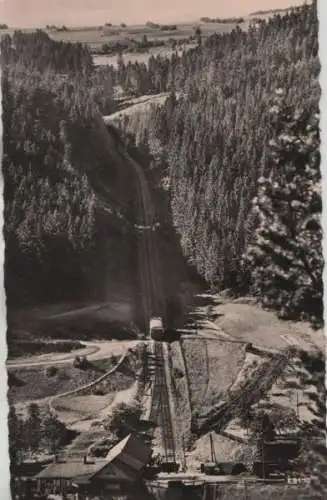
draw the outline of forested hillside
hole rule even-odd
[[[150,157],[147,149],[138,148],[124,135],[105,125],[101,114],[113,111],[112,86],[94,68],[87,48],[79,44],[53,42],[43,31],[29,34],[17,32],[11,37],[7,36],[2,39],[4,152],[2,165],[5,183],[5,223],[6,259],[5,278],[9,311],[24,306],[71,301],[111,301],[113,296],[131,311],[128,316],[138,322],[143,322],[140,292],[139,248],[143,235],[135,228],[141,215],[137,210],[139,194],[135,175],[128,159],[131,155],[140,165],[154,190],[157,181],[150,172]],[[161,194],[154,210],[159,220],[167,223],[159,242],[162,259],[167,261],[163,286],[168,305],[174,301],[183,268],[183,259],[177,244],[173,243],[168,203]]]
[[[244,32],[238,28],[228,34],[215,34],[203,42],[198,39],[198,47],[171,58],[151,57],[148,65],[119,62],[118,68],[94,69],[88,49],[81,45],[53,42],[43,31],[28,35],[17,33],[2,40],[4,122],[5,232],[7,247],[6,281],[9,301],[17,303],[76,298],[77,289],[81,296],[104,298],[109,283],[127,286],[134,293],[138,237],[132,227],[135,222],[135,189],[124,159],[118,151],[116,135],[105,129],[101,116],[115,110],[114,93],[118,87],[127,96],[170,92],[165,105],[125,117],[119,125],[123,130],[126,150],[142,165],[154,194],[155,212],[161,224],[160,243],[168,296],[179,280],[180,256],[176,250],[179,245],[190,266],[214,290],[228,288],[237,293],[253,293],[287,317],[310,317],[319,322],[322,316],[322,264],[320,214],[321,210],[318,106],[320,94],[316,3],[264,22]],[[278,233],[292,243],[288,245],[275,238]],[[289,184],[285,191],[280,187],[285,182]],[[269,191],[271,182],[276,187]]]
[[[121,219],[129,210],[134,198],[124,178],[127,174],[116,150],[114,141],[106,131],[96,104],[95,92],[90,91],[92,72],[91,58],[86,48],[79,45],[55,43],[43,32],[27,35],[19,32],[2,40],[4,153],[3,166],[5,186],[6,287],[9,304],[37,303],[44,301],[105,297],[108,273],[117,278],[117,264],[113,261],[116,254],[124,256],[127,275],[132,287],[133,273],[128,265],[127,237],[123,237]],[[105,209],[105,225],[103,220]]]
[[[293,127],[292,138],[303,141],[307,123],[303,124],[298,116],[303,112],[310,122],[318,111],[320,92],[318,80],[320,67],[318,55],[318,21],[315,3],[282,16],[277,16],[246,33],[237,28],[231,34],[215,35],[198,47],[170,60],[158,57],[150,60],[149,67],[122,63],[116,75],[117,81],[126,91],[147,93],[169,90],[171,94],[164,106],[152,108],[150,112],[124,118],[120,126],[134,133],[138,144],[148,144],[159,160],[162,176],[168,181],[173,221],[179,235],[184,254],[214,289],[229,288],[243,292],[254,286],[259,297],[272,292],[259,284],[250,265],[246,267],[242,258],[258,225],[258,218],[252,212],[252,200],[258,193],[258,179],[273,175],[273,181],[290,180],[272,159],[276,153],[270,142],[280,134],[288,134],[286,120],[298,119],[298,128]],[[287,262],[283,282],[281,276],[270,285],[279,297],[265,302],[280,310],[285,295],[275,290],[282,288],[288,292],[288,313],[295,294],[297,316],[314,289],[315,298],[314,315],[321,316],[322,301],[320,226],[318,221],[316,229],[306,235],[303,251],[313,242],[318,253],[313,259],[295,270],[306,277],[297,281],[287,276]],[[295,171],[299,161],[309,161],[316,173],[312,175],[319,184],[319,135],[310,153],[289,157],[284,162],[293,161]],[[274,96],[277,89],[283,89],[283,108],[277,121],[270,111],[275,105]],[[310,181],[308,171],[299,166],[299,178],[294,192],[301,189],[301,184]],[[283,140],[280,149],[281,157],[287,153],[290,144]],[[287,233],[287,237],[296,241],[298,229]],[[311,271],[314,266],[319,278],[312,281]],[[261,274],[261,280],[271,279]],[[279,208],[273,203],[277,216]]]

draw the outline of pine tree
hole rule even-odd
[[[323,292],[322,275],[323,264],[322,245],[322,232],[320,220],[322,206],[321,197],[321,184],[319,142],[319,115],[305,110],[296,111],[284,105],[283,92],[278,91],[274,105],[271,110],[274,139],[270,140],[269,177],[260,178],[258,195],[253,201],[253,211],[259,216],[259,224],[252,241],[244,257],[245,266],[251,269],[253,292],[263,299],[263,303],[278,310],[283,317],[308,317],[314,322],[322,322],[322,296]]]
[[[57,417],[49,413],[44,419],[42,423],[42,437],[46,446],[51,453],[56,454],[58,451],[61,445],[64,441],[66,436],[66,428],[64,424],[59,421]]]
[[[31,452],[35,452],[39,449],[41,438],[41,421],[40,410],[37,404],[31,403],[28,409],[28,418],[25,424],[26,433],[28,446]]]
[[[15,467],[22,459],[23,453],[25,449],[24,437],[23,430],[23,422],[21,418],[17,414],[14,406],[10,405],[9,409],[8,418],[8,424],[9,446],[9,454],[11,465],[11,467]]]

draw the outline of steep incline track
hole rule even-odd
[[[150,418],[160,426],[162,435],[162,442],[164,450],[165,458],[168,461],[176,461],[176,451],[170,405],[170,401],[166,376],[165,357],[164,359],[163,344],[160,342],[155,342],[155,348],[156,368],[153,392],[152,404]]]
[[[155,231],[145,229],[140,236],[138,256],[139,262],[139,273],[143,306],[145,325],[147,326],[151,317],[156,316],[165,317],[165,299],[157,237]],[[156,369],[153,391],[152,406],[153,410],[151,412],[162,431],[162,442],[165,452],[166,460],[175,461],[175,447],[170,404],[169,392],[167,382],[167,375],[162,343],[156,342],[155,347]],[[142,168],[127,152],[122,142],[117,138],[116,146],[119,153],[134,174],[135,185],[137,190],[136,202],[137,208],[138,224],[147,227],[152,227],[155,221],[152,200],[146,177]]]

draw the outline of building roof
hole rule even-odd
[[[134,435],[130,434],[126,437],[110,450],[106,458],[108,462],[112,463],[118,458],[122,461],[136,470],[139,470],[149,463],[152,453],[150,445],[146,444],[142,438]]]
[[[53,463],[34,477],[42,479],[54,479],[58,478],[67,479],[72,479],[78,483],[87,483],[94,479],[107,480],[123,480],[132,481],[136,479],[141,471],[149,462],[152,454],[151,447],[145,443],[143,439],[130,434],[111,449],[105,459],[97,461],[93,463],[86,463],[82,460],[78,461],[70,461],[59,463]]]
[[[92,463],[84,463],[82,459],[79,461],[72,461],[53,463],[47,467],[42,471],[36,475],[36,478],[52,479],[59,478],[68,479],[72,479],[76,477],[88,476],[93,475],[97,472],[104,468],[108,463],[107,461],[103,460]]]
[[[145,443],[143,439],[134,435],[130,434],[111,449],[106,457],[108,464],[106,468],[98,472],[96,477],[117,478],[123,480],[132,480],[136,479],[140,472],[149,462],[152,454],[151,447]]]
[[[106,457],[106,460],[111,463],[118,457],[131,464],[134,468],[139,469],[143,467],[149,462],[151,455],[151,449],[149,445],[145,443],[143,439],[134,435],[130,434],[122,440],[109,451]]]

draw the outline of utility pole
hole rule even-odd
[[[185,447],[184,434],[182,436],[182,447],[183,459],[184,465],[183,463],[184,471],[185,473],[187,469],[186,455],[185,451]]]
[[[299,392],[297,389],[296,394],[296,410],[297,418],[299,421]]]
[[[245,479],[244,481],[244,500],[248,500],[247,487],[247,483]]]
[[[262,438],[262,467],[263,479],[265,479],[265,465],[264,448],[264,438]]]
[[[261,423],[262,429],[261,433],[262,435],[262,465],[263,479],[265,479],[265,464],[264,447],[264,440],[265,442],[263,427],[263,425],[264,423],[262,419],[262,425]]]
[[[210,434],[210,443],[211,455],[211,459],[212,463],[215,463],[216,465],[216,459],[214,447],[213,438],[212,431]]]

